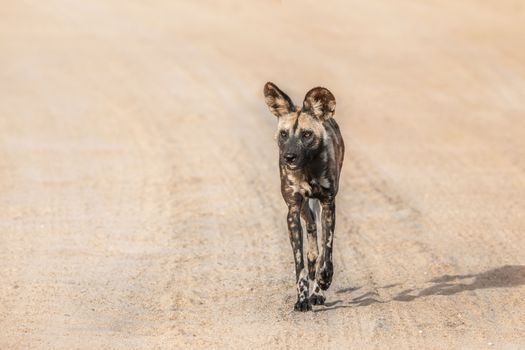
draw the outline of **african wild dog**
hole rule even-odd
[[[325,298],[322,291],[328,289],[331,283],[333,274],[332,249],[335,223],[335,197],[338,191],[339,178],[344,156],[344,143],[337,123],[333,118],[336,102],[331,92],[325,88],[319,87],[313,88],[306,94],[302,107],[298,110],[291,99],[273,83],[267,82],[264,88],[265,101],[272,113],[278,117],[278,130],[277,137],[279,148],[279,162],[281,182],[281,193],[288,207],[287,222],[295,263],[298,300],[295,305],[295,310],[304,311],[311,310],[311,304],[319,305],[324,304]],[[303,256],[303,238],[300,217],[305,221],[308,240],[307,271],[305,268]],[[320,252],[317,243],[317,220],[321,219],[322,234]]]

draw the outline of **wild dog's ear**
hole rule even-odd
[[[304,100],[302,110],[310,114],[323,121],[327,120],[333,116],[335,112],[336,101],[334,96],[328,89],[321,87],[317,87],[310,90],[306,95]]]
[[[267,82],[264,87],[264,91],[265,101],[268,106],[270,110],[275,116],[280,117],[289,113],[295,111],[295,106],[290,98],[274,84],[270,82]]]

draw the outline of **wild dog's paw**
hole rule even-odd
[[[298,300],[295,305],[294,308],[295,311],[306,312],[306,311],[310,311],[312,308],[310,302],[308,298],[307,298],[303,300],[302,301]]]
[[[314,293],[310,296],[310,304],[313,305],[324,305],[326,299],[322,294],[318,294]]]
[[[323,290],[327,290],[330,286],[332,281],[333,273],[333,266],[332,262],[328,261],[323,264],[323,265],[318,271],[316,278],[316,281],[319,287]]]

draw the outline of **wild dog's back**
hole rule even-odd
[[[337,193],[339,182],[340,173],[341,171],[344,158],[345,145],[338,125],[334,118],[331,118],[322,123],[325,129],[325,137],[324,141],[326,144],[328,155],[327,163],[329,173],[334,174],[335,178],[335,191],[334,195]]]

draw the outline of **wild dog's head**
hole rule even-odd
[[[281,161],[290,169],[297,169],[303,167],[321,151],[325,130],[323,126],[323,122],[331,118],[335,111],[336,102],[334,97],[328,89],[320,87],[313,88],[306,95],[301,109],[297,109],[291,99],[273,83],[269,82],[264,85],[264,94],[266,103],[273,114],[278,117],[278,126],[277,137]]]

